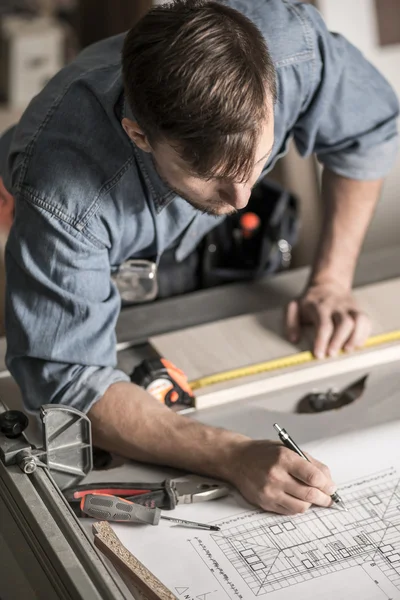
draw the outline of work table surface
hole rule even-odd
[[[237,284],[195,293],[182,298],[165,300],[157,303],[125,309],[121,313],[117,328],[118,338],[118,366],[129,374],[137,363],[152,353],[145,341],[151,335],[204,322],[208,322],[237,315],[282,306],[302,291],[310,271],[305,268],[282,273],[252,284]],[[300,394],[306,389],[286,390],[269,396],[233,403],[192,414],[190,418],[240,431],[256,438],[273,436],[272,423],[281,420],[302,443],[358,427],[366,427],[375,423],[400,418],[400,402],[390,390],[400,388],[397,382],[398,365],[393,363],[385,367],[378,367],[370,376],[367,389],[362,400],[354,405],[336,412],[309,416],[294,414],[280,407],[294,404],[296,400],[289,395]],[[355,278],[356,287],[400,276],[400,247],[390,247],[373,253],[366,253],[360,259]],[[3,337],[0,341],[0,396],[9,408],[22,408],[19,390],[7,371],[5,365],[6,342]],[[339,388],[356,378],[357,372],[339,377],[334,381]],[[37,430],[32,419],[30,429],[35,440]],[[119,478],[121,474],[119,469],[105,475]],[[143,467],[139,467],[138,475],[142,475]],[[150,477],[153,469],[146,467]],[[323,388],[325,382],[318,382]]]

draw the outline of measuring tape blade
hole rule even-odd
[[[292,367],[300,366],[311,362],[317,360],[311,352],[307,351],[275,359],[214,374],[197,379],[188,383],[193,391],[202,388],[232,380],[259,374]],[[394,342],[400,341],[400,330],[376,335],[369,338],[360,350]],[[346,354],[342,351],[341,354]]]

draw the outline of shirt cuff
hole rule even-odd
[[[399,141],[397,135],[388,141],[376,146],[363,150],[342,151],[335,153],[317,155],[318,160],[326,167],[337,174],[347,178],[359,180],[375,180],[380,179],[388,175],[395,163],[397,155]]]
[[[114,369],[111,367],[86,367],[81,373],[79,377],[75,379],[68,389],[63,395],[62,404],[72,407],[84,413],[88,412],[96,402],[100,400],[111,385],[118,382],[130,382],[130,378],[127,374],[120,370]]]

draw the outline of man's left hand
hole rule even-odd
[[[346,289],[341,287],[336,283],[320,283],[310,285],[303,294],[288,305],[285,317],[287,336],[292,343],[296,343],[300,340],[301,325],[313,325],[315,330],[315,337],[313,351],[316,358],[323,358],[327,356],[335,356],[342,350],[349,352],[362,346],[369,336],[371,329],[371,324],[367,315],[361,311],[351,293]]]

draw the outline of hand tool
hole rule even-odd
[[[278,433],[280,439],[285,446],[291,450],[295,452],[300,456],[309,462],[311,462],[294,441],[290,436],[285,429],[282,428],[277,424],[275,422],[274,427]],[[347,512],[349,512],[345,505],[343,501],[337,492],[335,492],[330,496],[332,500]]]
[[[192,408],[195,404],[195,399],[191,388],[184,373],[171,362],[163,358],[156,358],[152,359],[146,359],[135,368],[131,375],[131,381],[142,387],[148,392],[161,402],[174,410],[180,410],[183,408]]]
[[[297,412],[305,414],[316,413],[332,410],[336,410],[350,404],[361,397],[365,389],[368,376],[367,374],[340,391],[335,391],[334,389],[330,389],[325,392],[312,392],[303,397],[299,402],[297,406]]]
[[[82,498],[89,494],[96,494],[117,496],[134,503],[151,508],[157,508],[165,510],[172,510],[179,504],[186,504],[209,501],[229,495],[229,490],[227,486],[210,481],[193,479],[188,478],[182,481],[170,479],[160,483],[103,483],[83,484],[64,490],[65,497],[72,506],[78,506]]]
[[[115,522],[124,522],[145,524],[158,525],[161,519],[186,526],[193,527],[215,531],[220,531],[220,527],[182,519],[169,517],[162,515],[160,508],[149,508],[116,496],[101,494],[87,494],[81,498],[80,506],[82,513],[96,519]]]

